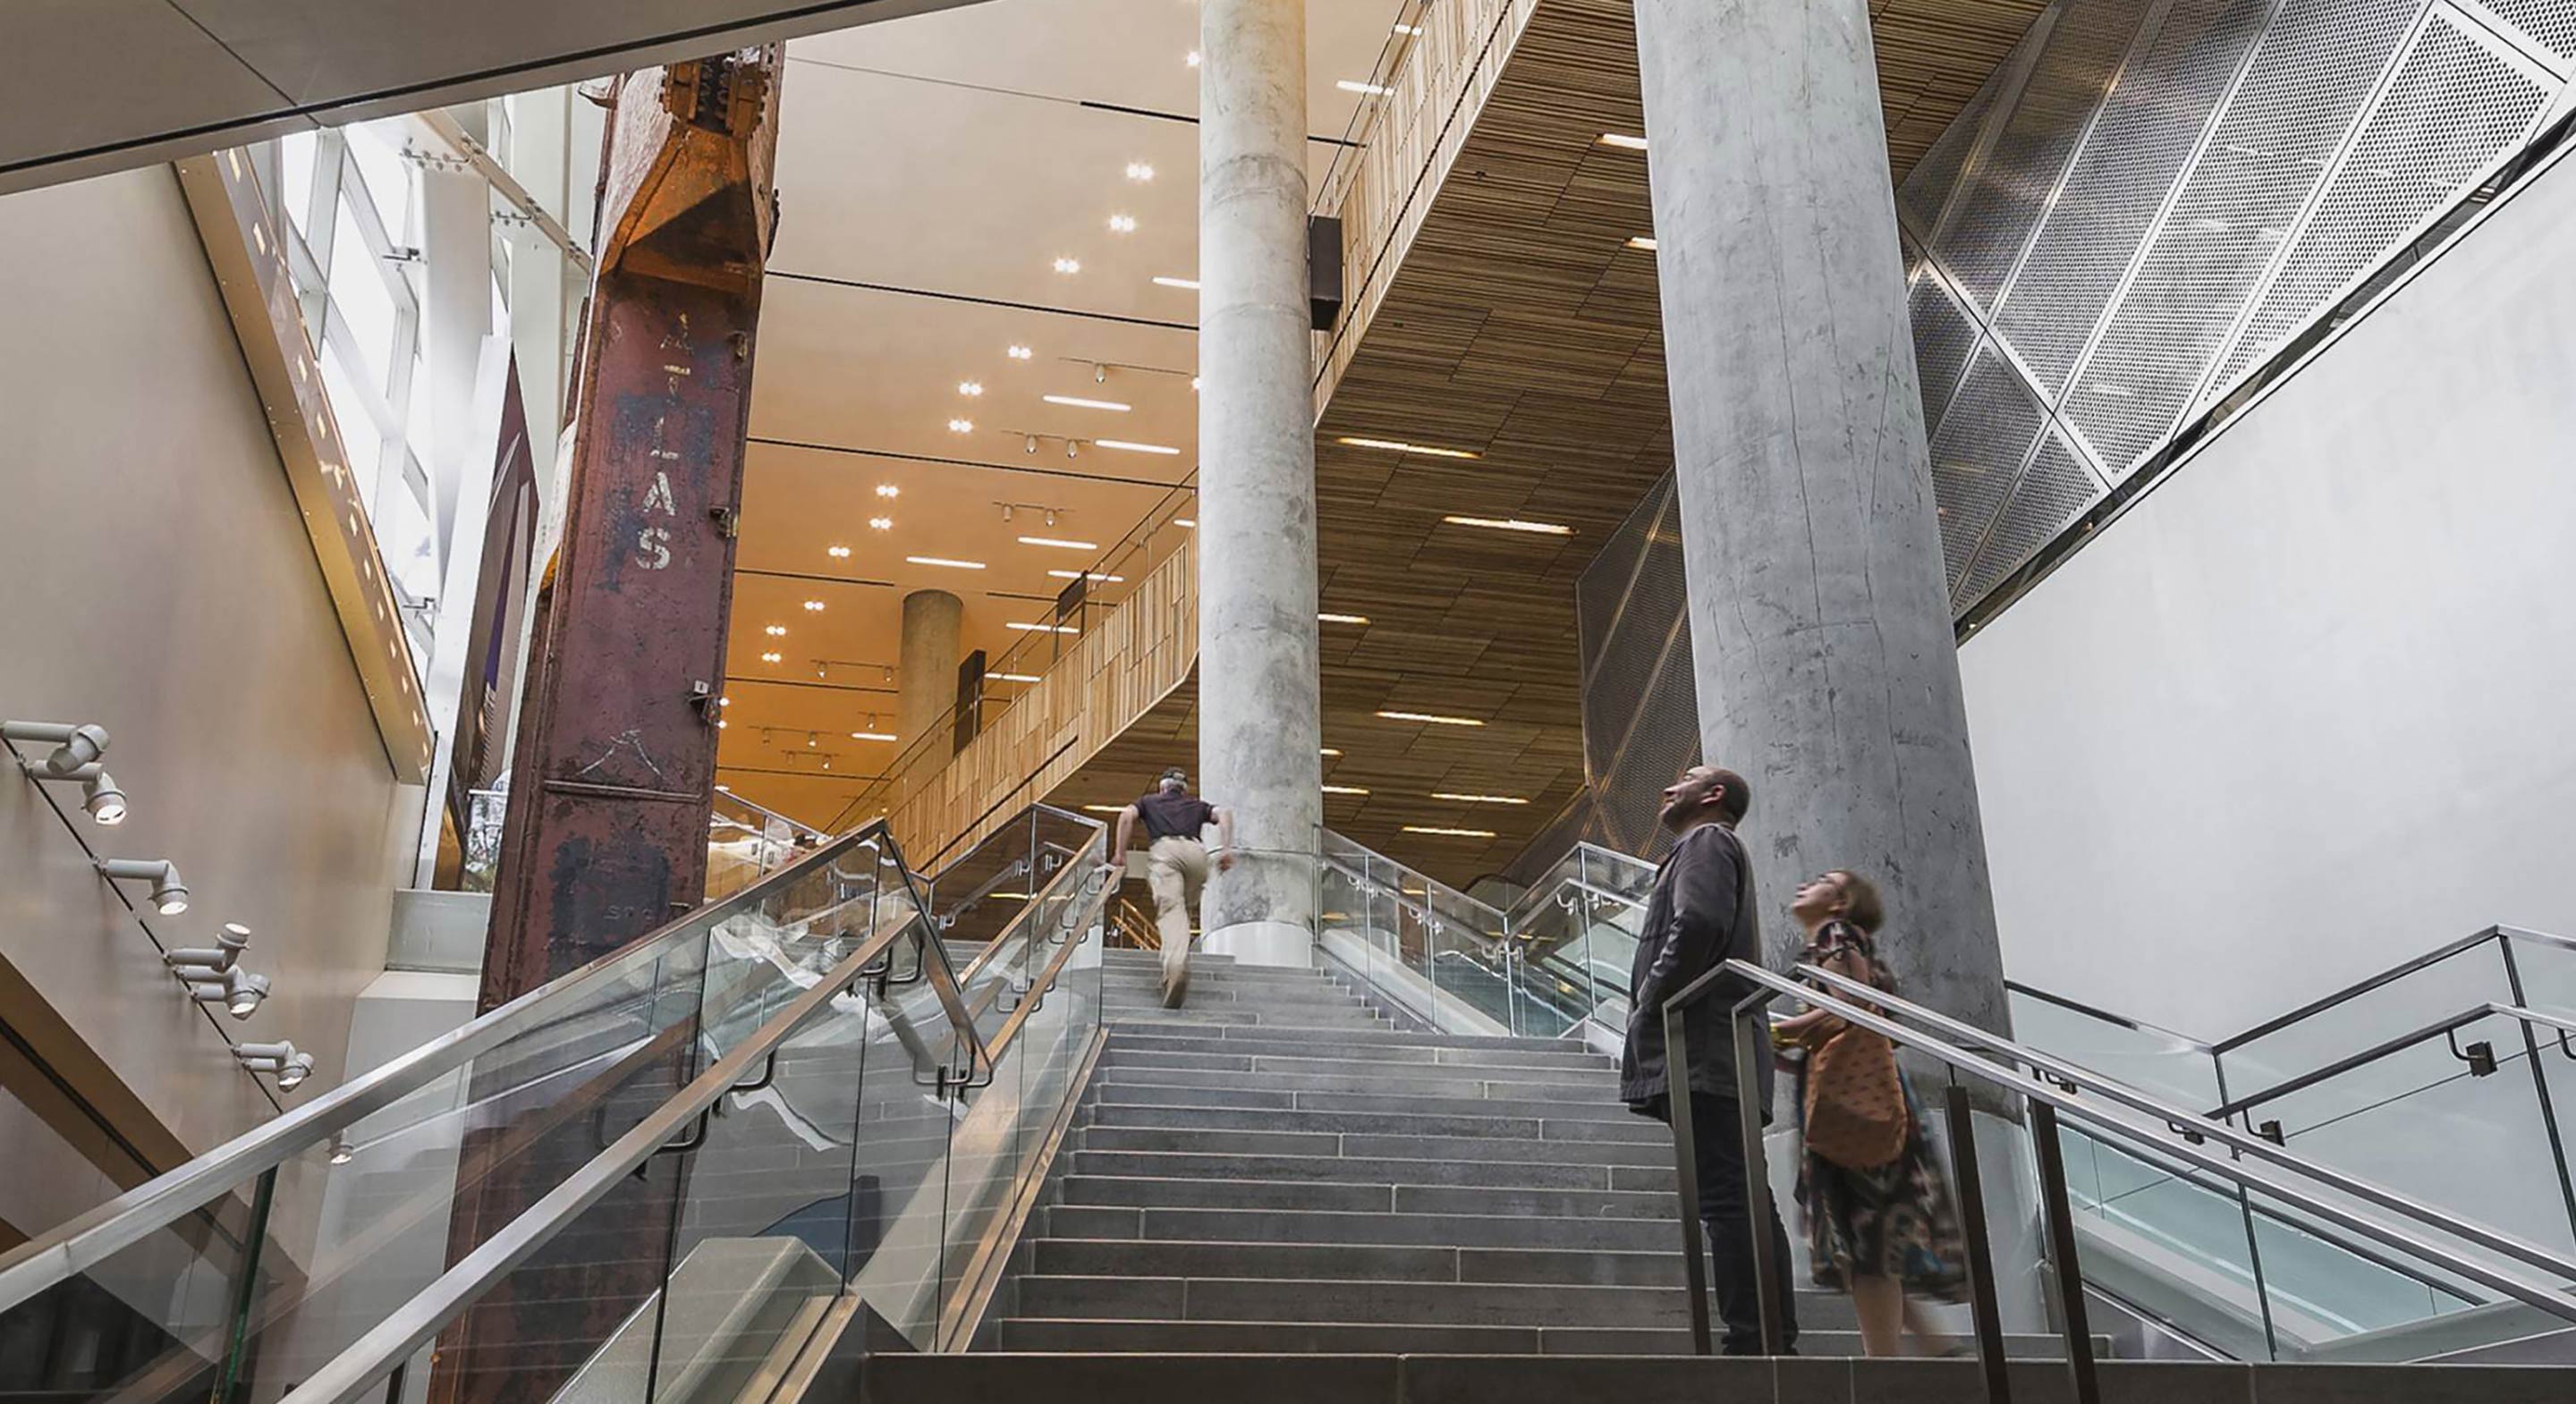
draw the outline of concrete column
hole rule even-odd
[[[1994,1030],[2008,1028],[2001,969],[1914,366],[1872,42],[1864,0],[1751,3],[1747,0],[1637,0],[1636,14],[1694,660],[1705,757],[1745,773],[1754,792],[1746,833],[1772,953],[1794,946],[1787,899],[1803,878],[1846,867],[1879,883],[1889,911],[1882,947],[1910,996]]]
[[[907,593],[902,604],[898,670],[898,730],[901,748],[907,751],[928,730],[948,725],[957,694],[957,677],[961,656],[962,600],[945,590],[925,589]]]
[[[1305,0],[1202,0],[1200,137],[1200,297],[1199,708],[1201,791],[1236,815],[1239,846],[1310,854],[1321,815],[1316,523],[1306,258]],[[1203,907],[1204,947],[1247,963],[1305,965],[1312,961],[1313,865],[1298,858],[1252,853],[1230,873],[1212,876]]]

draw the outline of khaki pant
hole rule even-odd
[[[1198,840],[1184,837],[1165,837],[1154,840],[1148,851],[1148,882],[1155,902],[1157,925],[1161,940],[1163,977],[1167,1002],[1176,1002],[1178,993],[1186,988],[1191,934],[1191,913],[1198,903],[1210,868],[1207,850]]]

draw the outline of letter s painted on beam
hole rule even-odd
[[[671,556],[666,544],[670,538],[670,530],[661,526],[648,526],[638,533],[638,565],[647,570],[662,570],[670,564]]]

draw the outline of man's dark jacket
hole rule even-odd
[[[1621,1095],[1633,1108],[1660,1116],[1669,1089],[1663,1001],[1729,958],[1759,964],[1762,955],[1750,865],[1739,838],[1724,825],[1708,822],[1685,833],[1659,867],[1643,921],[1630,983],[1631,1009],[1621,1069]],[[1733,1099],[1738,1092],[1731,1024],[1731,1006],[1756,987],[1737,977],[1721,977],[1684,1014],[1691,1091]],[[1773,1054],[1767,1036],[1756,1043],[1763,1114],[1769,1120]]]

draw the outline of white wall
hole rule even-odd
[[[226,1041],[291,1039],[320,1062],[302,1097],[337,1080],[355,997],[383,968],[391,885],[420,797],[397,787],[176,178],[161,167],[0,199],[0,518],[0,715],[104,724],[114,736],[108,764],[133,801],[124,826],[66,828],[13,766],[0,766],[0,950],[188,1149],[203,1150],[276,1113],[270,1098],[230,1058]],[[153,940],[93,872],[81,838],[108,856],[173,858],[194,891],[188,913],[147,923],[166,945],[203,945],[225,920],[256,929],[248,966],[275,978],[276,994],[249,1022],[210,1021],[163,971]],[[79,818],[77,788],[57,794]]]
[[[2220,1035],[2495,921],[2576,935],[2576,405],[2576,162],[2562,162],[2235,424],[1961,650],[2008,975],[2206,1037]]]

